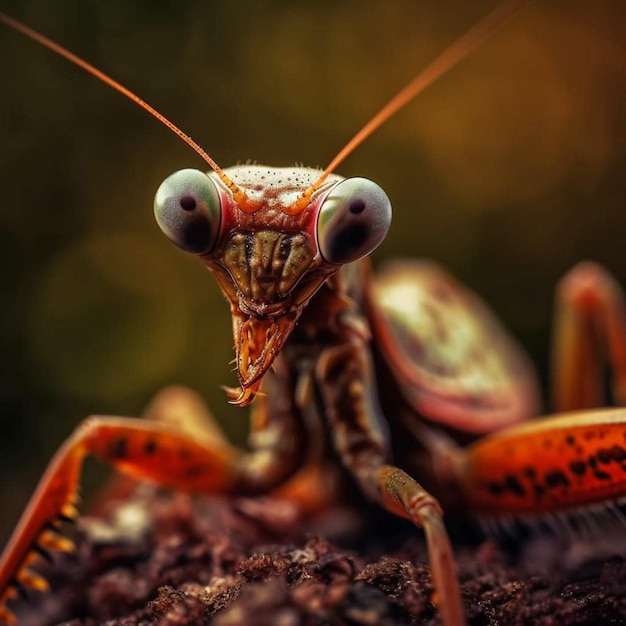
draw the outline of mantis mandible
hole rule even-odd
[[[222,169],[192,141],[192,146],[210,164],[213,174],[184,169],[168,178],[156,193],[155,212],[160,227],[175,244],[200,258],[216,277],[231,307],[239,388],[227,390],[233,403],[244,406],[252,403],[252,429],[247,452],[232,446],[214,425],[200,433],[195,426],[171,424],[168,407],[188,401],[183,391],[169,392],[160,398],[161,410],[155,422],[98,416],[87,419],[57,452],[0,563],[0,590],[3,606],[20,587],[46,588],[46,583],[28,568],[35,550],[68,550],[70,543],[49,526],[74,516],[77,485],[83,458],[90,453],[129,473],[178,488],[202,492],[291,494],[299,482],[313,480],[315,499],[323,495],[327,451],[306,448],[309,441],[327,437],[333,458],[338,457],[368,497],[425,529],[442,620],[448,626],[464,623],[452,552],[438,503],[392,456],[391,427],[397,418],[383,410],[376,387],[370,341],[375,341],[415,420],[420,416],[476,435],[499,431],[466,450],[449,448],[451,476],[478,514],[551,512],[624,496],[623,457],[624,411],[605,411],[549,418],[539,424],[515,425],[534,414],[538,395],[533,375],[523,355],[480,302],[439,269],[427,264],[399,264],[374,279],[364,258],[384,240],[392,218],[389,199],[378,185],[362,178],[341,179],[334,171],[351,150],[425,87],[455,64],[523,2],[506,2],[454,44],[371,121],[324,170],[244,166]],[[626,370],[620,348],[624,343],[622,295],[612,280],[596,266],[581,266],[563,285],[561,317],[563,321],[555,350],[557,408],[587,408],[601,381],[579,383],[594,352],[585,330],[591,318],[607,329],[610,360],[617,374],[616,396],[623,397],[618,375]],[[42,38],[3,15],[4,22],[48,45]],[[411,423],[402,425],[419,439],[421,431]],[[3,619],[10,621],[12,613],[4,606]],[[70,55],[71,60],[92,71],[85,63]],[[114,82],[95,71],[107,83]]]

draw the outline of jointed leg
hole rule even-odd
[[[495,516],[556,513],[619,500],[626,496],[626,409],[590,409],[604,403],[604,368],[608,362],[612,376],[614,401],[626,404],[626,305],[623,292],[614,279],[600,266],[587,262],[578,265],[561,281],[557,293],[553,354],[553,404],[560,414],[546,417],[500,431],[455,454],[450,468],[454,470],[471,508],[475,513]]]
[[[496,515],[508,513],[515,514],[553,513],[623,498],[626,494],[626,409],[621,408],[572,413],[544,418],[502,431],[477,442],[467,449],[465,460],[458,465],[459,482],[465,486],[466,494],[474,512]]]
[[[443,514],[438,502],[404,471],[387,463],[389,449],[380,409],[372,382],[373,368],[369,354],[362,343],[356,339],[343,345],[327,350],[320,361],[317,374],[324,397],[324,402],[331,425],[335,446],[344,464],[359,482],[363,491],[390,511],[410,520],[425,530],[434,589],[437,596],[437,603],[444,626],[461,626],[464,622],[464,614],[453,552],[443,521]]]
[[[230,447],[230,444],[202,397],[196,392],[186,387],[178,385],[172,385],[161,390],[152,400],[143,413],[142,419],[152,420],[178,428],[195,438],[199,437],[203,440],[212,440],[216,446]],[[111,502],[123,500],[129,497],[137,487],[140,480],[132,477],[127,473],[116,472],[103,486],[99,487],[96,494],[90,498],[88,512],[93,515],[98,515],[104,512],[103,506]]]
[[[596,407],[605,404],[603,381],[603,368],[607,359],[612,371],[614,399],[617,404],[626,404],[626,305],[621,287],[601,266],[588,262],[577,264],[562,280],[557,291],[555,313],[552,365],[553,409],[559,412]]]
[[[315,396],[313,373],[309,365],[304,363],[300,366],[294,398],[299,414],[299,421],[306,432],[306,450],[302,450],[304,459],[301,466],[296,473],[279,486],[271,491],[270,496],[296,504],[299,512],[304,515],[312,515],[326,509],[339,500],[342,492],[341,476],[335,463],[326,458],[326,438],[325,429]]]
[[[619,409],[599,409],[545,418],[502,431],[477,442],[466,451],[466,460],[459,463],[458,474],[467,491],[468,497],[479,511],[495,514],[555,512],[621,498],[626,494],[626,411]],[[612,371],[614,401],[626,404],[626,305],[623,292],[614,279],[598,264],[584,262],[574,267],[562,280],[557,290],[552,367],[554,409],[560,412],[592,408],[604,404],[603,370],[607,362]]]
[[[205,427],[197,395],[182,389],[171,389],[155,399],[148,412],[160,421],[98,416],[89,418],[80,425],[54,456],[40,482],[0,560],[0,622],[12,622],[12,615],[5,605],[22,586],[43,590],[47,588],[45,581],[29,570],[28,566],[41,554],[46,555],[48,550],[69,550],[73,544],[53,531],[59,521],[76,515],[75,506],[81,470],[85,457],[91,454],[109,463],[126,474],[184,490],[208,493],[256,493],[269,490],[283,481],[296,470],[300,462],[301,434],[294,426],[294,416],[289,414],[291,407],[287,402],[266,415],[263,402],[256,406],[249,453],[230,446],[216,426]],[[269,380],[269,384],[280,385],[286,381]]]
[[[258,396],[252,408],[250,447],[258,452],[270,442],[269,451],[262,454],[276,469],[263,472],[264,480],[269,481],[272,474],[285,474],[283,467],[291,455],[306,453],[302,448],[303,439],[297,430],[299,424],[306,424],[307,459],[292,476],[269,492],[270,497],[293,502],[302,514],[317,513],[340,495],[339,477],[334,467],[324,462],[319,453],[323,449],[322,440],[324,435],[312,392],[310,377],[304,376],[298,380],[298,390],[295,396],[295,406],[289,406],[289,417],[276,419],[277,409],[271,410],[275,418],[271,419],[263,396]],[[145,418],[179,426],[194,436],[209,436],[217,442],[228,442],[220,427],[199,394],[183,386],[170,386],[161,391],[150,404],[144,414]],[[288,390],[274,388],[270,393],[276,397],[282,393],[287,394]],[[308,412],[312,414],[301,419],[295,417],[295,410],[302,414]],[[264,391],[271,384],[269,376]]]
[[[50,549],[71,549],[71,542],[56,535],[53,530],[59,519],[74,517],[79,479],[84,459],[90,453],[134,476],[155,480],[165,485],[199,491],[227,491],[236,486],[242,454],[235,449],[227,445],[216,446],[210,441],[191,437],[181,429],[164,424],[137,419],[106,417],[93,417],[84,421],[58,451],[50,463],[7,546],[0,562],[0,617],[8,622],[11,616],[3,607],[8,599],[14,595],[13,588],[18,584],[44,590],[47,586],[45,582],[27,569],[35,554]]]
[[[426,536],[433,586],[439,596],[438,607],[444,624],[464,624],[464,612],[460,600],[461,596],[453,550],[443,520],[443,512],[437,500],[426,491],[413,479],[399,468],[389,465],[384,465],[377,469],[374,476],[385,508],[423,528]]]

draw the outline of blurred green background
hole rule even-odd
[[[200,389],[235,438],[245,431],[246,412],[229,408],[218,385],[235,383],[230,367],[232,340],[227,308],[214,282],[199,262],[169,245],[152,220],[152,195],[163,178],[181,167],[203,167],[202,161],[163,127],[113,91],[24,37],[0,27],[0,148],[2,298],[0,324],[2,347],[0,458],[0,545],[14,524],[50,456],[81,419],[91,413],[137,415],[158,387],[174,381]],[[626,3],[609,0],[535,1],[458,67],[393,119],[340,167],[340,174],[369,176],[386,188],[396,208],[391,235],[374,257],[427,256],[439,260],[482,295],[530,351],[545,381],[553,287],[560,276],[579,259],[596,258],[626,280],[624,252],[626,167]],[[439,0],[345,1],[158,1],[23,0],[3,2],[3,9],[73,50],[136,91],[201,143],[223,167],[249,160],[275,165],[299,163],[324,166],[361,125],[440,51],[496,4],[492,1]]]

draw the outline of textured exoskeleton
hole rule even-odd
[[[441,618],[446,626],[459,626],[465,620],[452,549],[444,526],[442,508],[431,489],[444,501],[449,492],[477,515],[518,515],[562,511],[626,496],[626,409],[578,412],[527,422],[538,413],[539,395],[533,372],[526,358],[481,301],[437,266],[427,261],[406,261],[388,265],[374,277],[366,257],[383,241],[391,223],[391,203],[381,187],[364,178],[345,179],[333,173],[344,152],[323,172],[313,169],[240,166],[222,170],[170,122],[166,122],[207,160],[214,172],[184,169],[167,178],[156,193],[155,214],[162,231],[178,246],[195,255],[212,271],[230,305],[239,388],[227,390],[233,403],[252,407],[248,448],[241,449],[230,444],[192,391],[171,387],[158,395],[144,419],[92,415],[78,426],[51,461],[0,560],[0,621],[14,621],[7,603],[25,588],[47,589],[47,583],[31,569],[32,562],[52,550],[70,550],[73,543],[59,534],[59,523],[76,517],[77,490],[83,461],[90,453],[130,475],[198,493],[265,494],[294,500],[307,510],[323,507],[336,497],[336,467],[343,465],[367,498],[424,528]],[[606,353],[615,374],[615,399],[622,404],[626,390],[626,323],[622,291],[600,267],[588,263],[577,266],[559,287],[554,358],[555,409],[565,412],[595,406],[602,386],[601,361]],[[412,96],[457,61],[511,12],[511,1],[486,18],[412,83]],[[40,41],[127,94],[117,83],[2,13],[0,20]],[[374,128],[408,100],[403,92],[373,124]],[[467,448],[458,447],[449,435],[457,432],[478,439]]]

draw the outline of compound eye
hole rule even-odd
[[[390,227],[392,214],[390,200],[381,187],[366,178],[349,178],[333,187],[322,203],[318,218],[317,229],[318,246],[323,258],[332,264],[343,264],[357,260],[370,253],[383,241]]]
[[[200,255],[209,253],[213,249],[219,232],[221,217],[221,209],[220,196],[215,183],[206,173],[193,169],[183,169],[172,174],[161,184],[155,195],[154,210],[157,223],[166,236],[175,244],[188,252]]]

